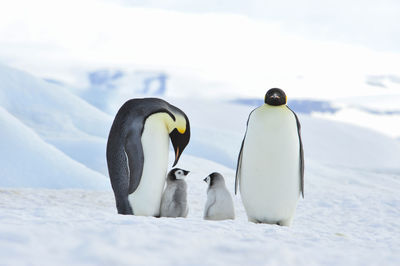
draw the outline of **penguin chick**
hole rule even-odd
[[[187,196],[187,185],[184,178],[188,175],[189,171],[177,168],[174,168],[168,173],[167,178],[167,185],[162,197],[161,204],[160,217],[186,217],[188,213]]]
[[[205,178],[204,181],[208,184],[207,195],[207,200],[205,205],[204,214],[204,220],[216,220],[235,219],[235,215],[233,201],[231,196],[225,185],[224,177],[216,171]]]

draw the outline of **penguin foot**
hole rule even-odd
[[[134,215],[132,211],[128,212],[130,211],[124,211],[126,210],[122,211],[118,210],[118,214],[123,215]]]
[[[293,217],[290,217],[290,218],[283,220],[282,220],[278,222],[277,221],[277,225],[282,226],[288,226],[288,228],[291,224],[293,219]]]
[[[134,215],[133,211],[130,205],[128,200],[117,200],[116,205],[118,212],[118,214],[127,215]]]
[[[263,222],[254,218],[248,218],[248,221],[251,222],[258,224],[263,223]]]

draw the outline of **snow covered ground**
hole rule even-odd
[[[306,160],[305,199],[300,200],[292,228],[248,223],[239,194],[234,199],[237,219],[230,221],[203,221],[202,216],[206,195],[206,184],[201,180],[213,171],[220,171],[225,177],[228,189],[233,193],[235,163],[251,106],[194,98],[167,98],[170,102],[182,108],[188,114],[192,127],[192,140],[177,166],[192,171],[187,179],[190,211],[187,219],[154,218],[117,215],[112,192],[108,180],[104,158],[106,138],[113,117],[85,102],[65,87],[43,81],[23,72],[2,66],[0,70],[0,120],[2,127],[0,134],[0,265],[226,265],[398,265],[400,261],[400,196],[400,143],[396,140],[371,130],[352,125],[300,114]]]
[[[116,215],[112,191],[98,192],[87,190],[0,189],[0,265],[398,265],[400,258],[399,200],[398,193],[400,187],[398,174],[383,172],[379,173],[353,169],[325,167],[311,160],[307,160],[306,199],[300,201],[293,226],[289,228],[270,225],[248,223],[239,196],[234,197],[237,220],[216,222],[201,220],[206,193],[206,185],[201,179],[216,168],[226,176],[228,188],[232,191],[234,171],[202,159],[184,156],[180,166],[193,171],[188,177],[190,211],[187,219],[155,218]]]

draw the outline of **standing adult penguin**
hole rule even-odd
[[[132,99],[123,104],[116,115],[109,134],[106,154],[109,174],[116,201],[117,210],[119,214],[130,214],[146,216],[159,216],[161,199],[163,191],[168,164],[169,139],[170,137],[175,153],[174,167],[177,163],[190,138],[190,123],[185,113],[178,108],[161,99],[155,98],[144,98],[142,99]]]
[[[287,97],[283,90],[276,88],[268,90],[265,96],[265,104],[257,108],[250,113],[247,123],[247,127],[238,158],[235,187],[235,195],[239,184],[242,199],[249,221],[260,223],[276,224],[290,227],[300,194],[304,197],[304,155],[300,131],[301,127],[297,115],[286,105]]]

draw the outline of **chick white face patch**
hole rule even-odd
[[[185,174],[183,170],[179,170],[175,172],[175,176],[177,180],[182,179],[184,179],[186,175]]]

